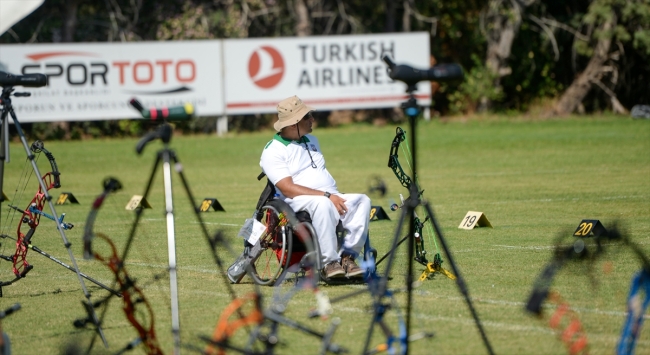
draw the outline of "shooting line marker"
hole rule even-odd
[[[205,198],[202,203],[198,210],[201,212],[205,212],[209,211],[211,207],[215,211],[221,211],[225,212],[225,210],[216,198]]]
[[[369,217],[370,221],[385,220],[390,220],[389,216],[387,214],[383,208],[384,207],[378,206],[371,206]]]
[[[134,210],[138,208],[152,208],[151,206],[146,199],[142,196],[138,195],[134,195],[128,203],[125,208],[127,210]]]
[[[66,203],[66,202],[70,202],[72,204],[79,204],[79,202],[75,196],[70,192],[62,192],[59,196],[55,204],[58,205],[62,205]]]
[[[473,211],[469,211],[463,218],[458,228],[461,229],[471,230],[477,227],[488,227],[492,228],[491,224],[487,218],[482,212]]]
[[[597,237],[603,235],[607,233],[607,231],[599,220],[591,219],[583,219],[573,234],[573,236],[578,237],[592,237],[596,236]]]

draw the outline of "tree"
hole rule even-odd
[[[621,69],[619,64],[625,56],[633,56],[635,51],[647,58],[650,54],[650,3],[645,0],[593,0],[590,4],[586,13],[579,19],[584,31],[585,40],[577,39],[574,43],[574,49],[578,54],[590,58],[582,71],[576,76],[571,84],[558,100],[554,108],[554,112],[561,115],[572,113],[581,107],[583,101],[594,86],[600,88],[609,98],[611,102],[611,109],[615,112],[626,112],[625,108],[618,99],[616,91],[621,85],[620,77]],[[631,69],[623,67],[623,72]],[[647,80],[645,83],[647,91]]]
[[[501,90],[501,78],[512,73],[512,70],[508,63],[511,52],[512,45],[522,23],[522,16],[525,8],[536,2],[538,0],[490,0],[486,8],[481,14],[481,29],[485,36],[487,41],[487,50],[485,62],[485,66],[490,72],[493,86],[497,93]],[[483,96],[480,101],[479,111],[485,111],[491,107],[491,97],[487,96]]]

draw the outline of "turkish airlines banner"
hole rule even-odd
[[[429,68],[429,36],[426,32],[371,35],[212,40],[197,41],[3,45],[0,49],[0,69],[17,75],[40,73],[48,75],[48,86],[39,88],[16,87],[16,91],[31,92],[31,97],[14,97],[12,104],[20,122],[69,121],[141,118],[127,102],[135,96],[147,107],[175,106],[190,102],[199,116],[265,113],[275,112],[277,103],[286,97],[297,95],[318,110],[395,107],[405,100],[406,85],[389,79],[382,56],[389,54],[397,64],[407,64],[417,68]],[[430,83],[420,82],[415,93],[420,105],[430,105]]]
[[[411,33],[343,36],[326,36],[224,40],[225,87],[225,100],[227,113],[250,113],[275,112],[277,103],[286,97],[297,95],[304,101],[318,110],[349,109],[395,107],[405,100],[406,85],[400,82],[393,82],[386,73],[387,65],[380,59],[387,54],[398,64],[406,64],[419,68],[430,68],[429,33]],[[430,83],[422,82],[417,85],[416,97],[421,105],[430,105],[431,96]]]
[[[19,75],[35,73],[42,73],[48,75],[48,86],[39,88],[28,88],[16,87],[16,91],[31,92],[31,97],[16,97],[11,100],[19,122],[64,121],[142,118],[127,102],[135,96],[147,107],[171,106],[182,105],[187,102],[193,103],[198,115],[214,115],[223,114],[221,63],[221,41],[184,41],[180,42],[144,42],[22,45],[1,45],[0,60],[8,72]]]

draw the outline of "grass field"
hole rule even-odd
[[[610,116],[542,121],[479,119],[462,122],[421,122],[418,127],[418,171],[425,198],[430,201],[496,354],[561,354],[567,351],[548,323],[549,308],[544,321],[531,316],[522,310],[533,282],[551,256],[554,239],[561,233],[571,233],[582,219],[598,219],[607,227],[617,220],[646,253],[650,253],[650,122]],[[75,227],[67,233],[81,270],[111,286],[110,271],[96,261],[83,260],[81,239],[86,217],[105,177],[116,176],[124,188],[109,198],[97,218],[95,230],[113,238],[120,251],[124,245],[134,213],[124,209],[131,196],[143,194],[160,142],[149,143],[141,157],[135,154],[136,139],[98,139],[86,141],[44,143],[57,159],[63,187],[51,195],[58,197],[59,191],[72,192],[82,203],[56,206]],[[250,217],[265,182],[257,182],[259,156],[272,131],[239,135],[174,137],[171,144],[177,153],[196,199],[217,198],[227,211],[202,213],[209,231],[223,230],[231,242],[241,245],[235,235],[246,218]],[[81,287],[73,273],[30,251],[28,261],[35,267],[25,279],[3,289],[0,309],[19,302],[23,309],[2,321],[3,330],[10,336],[15,354],[57,354],[66,343],[87,346],[93,331],[75,329],[71,322],[84,316]],[[618,340],[625,315],[630,278],[641,267],[630,251],[611,248],[595,265],[575,264],[562,270],[552,285],[578,314],[588,338],[592,354],[612,354]],[[382,205],[392,219],[370,223],[372,245],[383,255],[389,249],[398,216],[388,208],[390,202],[407,193],[386,165],[395,126],[379,127],[355,125],[333,129],[315,129],[341,192],[366,192],[372,176],[379,175],[388,185],[388,196],[371,195],[374,205]],[[203,346],[197,336],[211,334],[220,314],[230,299],[177,175],[173,176],[182,343]],[[411,354],[485,354],[486,350],[455,282],[439,275],[422,283],[414,293],[412,331],[434,331],[435,337],[411,343]],[[145,212],[125,266],[135,276],[154,309],[157,335],[165,353],[172,353],[169,278],[151,279],[167,268],[167,244],[161,169],[157,170],[149,201],[153,208]],[[334,316],[342,320],[333,340],[356,355],[361,352],[371,319],[369,296],[363,295],[333,304]],[[11,143],[11,162],[5,165],[4,190],[12,203],[25,208],[38,186],[33,176],[24,192],[18,185],[26,156],[21,144]],[[115,353],[137,336],[121,312],[121,301],[112,299],[103,325],[110,348],[95,344],[93,354]],[[52,221],[43,218],[31,242],[66,263],[71,263]],[[317,339],[283,328],[277,354],[317,354],[320,348]],[[304,291],[291,301],[290,317],[323,332],[331,320],[306,319],[306,310],[315,307],[314,295]],[[456,228],[469,210],[483,212],[494,227],[463,230]],[[405,245],[398,250],[390,286],[403,290],[407,263]],[[14,237],[19,217],[10,218],[6,202],[2,206],[2,232]],[[360,289],[361,285],[322,286],[331,298]],[[650,328],[646,323],[637,346],[637,355],[650,353]],[[0,280],[13,279],[10,262],[1,261]],[[240,296],[252,290],[249,280],[234,287]],[[13,254],[14,242],[2,239],[2,254]],[[95,300],[107,292],[86,281]],[[386,316],[389,325],[397,332],[395,311]],[[38,162],[41,172],[50,171],[44,156]],[[236,257],[220,250],[220,254],[229,265]],[[380,329],[374,329],[373,345],[381,343]],[[405,293],[397,293],[398,302],[404,308]],[[430,256],[436,251],[426,240]],[[423,268],[415,263],[416,278]]]

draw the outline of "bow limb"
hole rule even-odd
[[[215,328],[210,343],[203,352],[208,355],[225,355],[225,350],[223,345],[227,344],[231,336],[240,328],[244,326],[255,325],[261,324],[264,319],[261,307],[261,299],[259,294],[255,293],[251,293],[242,297],[234,299],[223,311]],[[241,310],[247,302],[253,303],[253,308],[248,315],[239,314],[237,319],[233,320],[229,320],[234,313],[241,313]]]
[[[14,206],[10,206],[10,207],[22,213],[22,215],[17,227],[16,234],[16,248],[13,257],[13,267],[12,269],[16,277],[16,280],[24,277],[33,267],[33,266],[28,263],[27,258],[28,246],[39,224],[40,219],[40,215],[32,212],[32,209],[22,210]],[[41,197],[39,200],[39,193],[30,202],[28,206],[43,209],[43,201]],[[26,233],[23,233],[23,224],[30,226]]]
[[[121,189],[121,184],[116,178],[106,178],[103,183],[103,191],[95,200],[86,221],[83,238],[84,246],[84,257],[88,259],[96,259],[109,268],[113,275],[122,297],[122,309],[127,319],[139,335],[137,339],[127,345],[124,349],[130,349],[139,344],[143,344],[147,354],[152,355],[162,354],[155,332],[153,310],[142,291],[136,284],[134,279],[130,277],[125,267],[124,262],[119,256],[115,245],[112,240],[102,233],[95,233],[93,229],[96,218],[102,205],[110,193]],[[95,239],[102,241],[108,245],[110,253],[103,255],[93,250],[92,245]],[[105,304],[104,311],[98,323],[101,324],[106,310],[107,297],[95,306]],[[91,348],[94,341],[91,341]]]
[[[84,251],[84,259],[92,259],[94,255],[92,251],[92,243],[94,236],[93,228],[95,221],[100,209],[108,195],[121,189],[122,187],[121,183],[116,178],[108,177],[103,182],[103,191],[95,200],[92,205],[91,210],[88,215],[84,229],[83,239]]]
[[[95,237],[107,243],[110,249],[110,255],[104,256],[96,252],[93,253],[93,257],[109,268],[113,274],[122,294],[122,308],[128,321],[135,329],[141,342],[144,346],[148,355],[157,355],[162,354],[155,332],[154,321],[154,316],[152,308],[141,289],[136,285],[134,280],[128,274],[123,262],[118,255],[115,245],[107,236],[101,233],[96,233]]]
[[[399,162],[398,150],[400,145],[406,138],[405,132],[398,126],[396,129],[396,134],[391,144],[391,147],[389,155],[388,167],[391,168],[403,187],[404,187],[410,190],[410,188],[413,183],[413,179],[409,175],[405,173]]]
[[[44,153],[49,161],[51,168],[51,172],[47,173],[43,177],[44,182],[46,182],[47,190],[54,188],[58,188],[61,186],[60,179],[60,172],[56,163],[56,161],[52,153],[45,148],[43,142],[37,139],[30,147],[31,151],[35,153]],[[48,176],[51,178],[46,181],[46,176]]]

